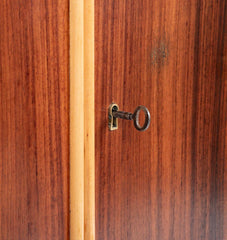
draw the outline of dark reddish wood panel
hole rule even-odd
[[[182,240],[227,239],[227,118],[226,49],[226,1],[220,0],[115,0],[95,0],[95,96],[96,114],[95,118],[96,130],[96,240],[165,240],[169,239]],[[108,131],[107,118],[108,105],[113,102],[118,103],[121,110],[132,111],[140,104],[147,106],[151,114],[151,127],[145,132],[139,132],[134,129],[132,122],[119,120],[119,129],[112,132]]]
[[[30,239],[35,240],[48,239],[61,240],[69,238],[69,144],[69,19],[69,5],[68,0],[38,0],[32,1],[22,0],[18,1],[8,0],[0,0],[0,14],[1,18],[0,25],[0,240],[25,240]]]

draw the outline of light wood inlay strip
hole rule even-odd
[[[72,0],[70,2],[70,240],[84,240],[84,1]]]
[[[95,136],[94,128],[95,130],[94,119],[94,0],[85,0],[84,3],[84,61],[84,116],[85,123],[84,121],[85,151],[85,160],[84,165],[85,169],[85,177],[84,181],[85,187],[84,193],[85,201],[84,211],[85,231],[85,240],[95,240],[95,169],[94,171],[95,165],[95,152],[94,148],[95,142],[94,140]]]
[[[70,130],[70,156],[71,161],[70,172],[71,217],[70,232],[72,240],[95,240],[95,182],[94,159],[95,152],[94,149],[94,0],[74,1],[71,0],[70,11],[70,96],[70,103],[71,107],[70,118],[71,123]]]

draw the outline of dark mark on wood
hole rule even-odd
[[[167,44],[164,42],[160,42],[158,46],[153,48],[151,52],[151,62],[153,65],[162,66],[168,61],[169,51],[168,44]]]

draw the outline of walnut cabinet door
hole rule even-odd
[[[227,240],[227,59],[226,0],[0,0],[0,240],[178,240]]]
[[[154,0],[95,0],[95,222],[96,240],[215,240],[227,239],[227,138],[227,99],[226,52],[227,46],[226,23],[226,1]],[[143,105],[149,109],[151,118],[149,128],[142,133],[134,128],[133,122],[119,119],[117,130],[109,131],[107,116],[110,103],[117,103],[120,110],[133,112],[138,105]]]

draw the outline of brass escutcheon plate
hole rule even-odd
[[[109,129],[110,131],[117,130],[118,128],[118,120],[117,118],[113,116],[113,110],[116,111],[120,110],[119,109],[119,107],[116,103],[112,103],[109,107],[108,114],[108,123]]]

